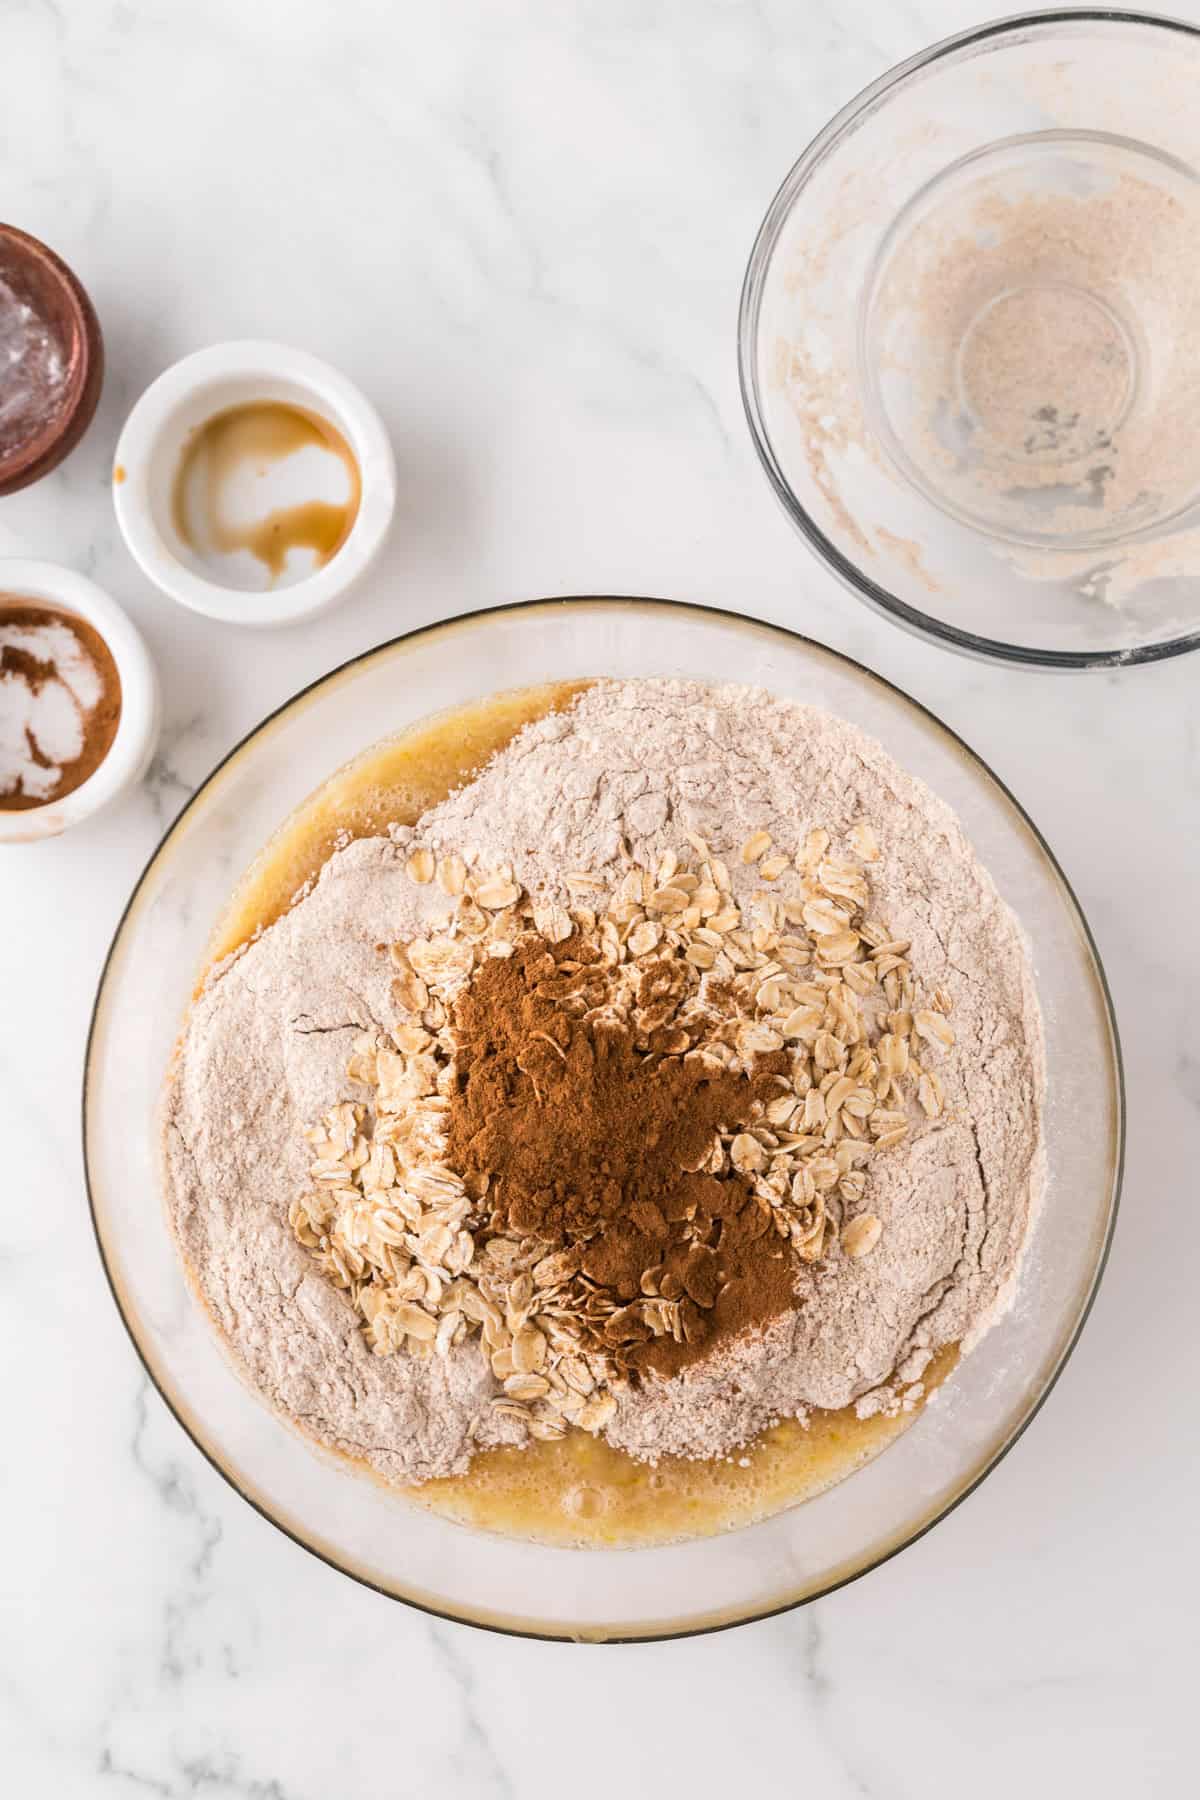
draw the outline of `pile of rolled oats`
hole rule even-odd
[[[367,1034],[356,1045],[347,1075],[369,1091],[369,1101],[339,1103],[310,1132],[312,1189],[291,1206],[291,1226],[333,1283],[348,1291],[377,1354],[440,1355],[478,1331],[502,1392],[495,1405],[524,1421],[535,1438],[560,1438],[571,1423],[596,1433],[613,1415],[621,1359],[606,1347],[604,1309],[617,1310],[581,1281],[576,1260],[539,1242],[490,1232],[486,1183],[469,1186],[447,1163],[446,1120],[456,1079],[452,1005],[485,957],[508,957],[527,934],[559,946],[576,934],[599,950],[603,991],[577,987],[558,1002],[574,1018],[621,1021],[656,1055],[698,1058],[715,1070],[753,1071],[757,1058],[786,1053],[786,1072],[772,1077],[779,1090],[747,1129],[717,1134],[701,1167],[715,1175],[737,1170],[798,1259],[815,1262],[835,1241],[847,1257],[867,1256],[879,1241],[883,1224],[866,1206],[872,1159],[906,1140],[914,1120],[939,1116],[944,1090],[929,1060],[954,1045],[948,997],[939,990],[919,1006],[906,943],[870,916],[868,870],[879,854],[870,826],[861,821],[850,834],[848,854],[833,855],[828,832],[814,828],[794,856],[757,830],[739,851],[761,884],[739,904],[727,864],[696,836],[651,871],[631,864],[617,886],[586,871],[563,875],[569,905],[540,903],[521,891],[509,868],[475,874],[460,857],[413,850],[406,869],[416,883],[435,881],[458,903],[442,933],[393,947],[395,999],[409,1020],[388,1037]],[[656,1292],[652,1280],[635,1306],[652,1332],[680,1334],[678,1297]]]

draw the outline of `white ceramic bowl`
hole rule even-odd
[[[157,675],[141,636],[117,603],[90,579],[66,567],[36,560],[0,558],[0,594],[38,601],[84,619],[95,628],[112,653],[121,682],[121,710],[116,735],[107,755],[89,778],[64,797],[40,807],[5,812],[0,805],[0,843],[24,843],[54,837],[91,816],[141,779],[156,747],[160,723],[160,702]]]
[[[343,598],[371,564],[385,541],[395,506],[395,463],[391,444],[377,411],[357,387],[331,366],[305,352],[272,342],[248,340],[218,344],[192,354],[167,369],[142,395],[127,419],[114,455],[113,491],[116,516],[128,548],[145,574],[172,599],[198,613],[240,626],[267,627],[284,625],[324,610]],[[174,486],[189,436],[217,413],[252,401],[274,401],[315,412],[335,425],[352,449],[362,478],[359,508],[348,538],[327,564],[289,586],[253,593],[209,579],[197,570],[171,516]]]
[[[202,1452],[244,1497],[296,1541],[369,1587],[449,1617],[518,1633],[591,1640],[679,1635],[761,1616],[826,1592],[880,1562],[928,1529],[975,1486],[1014,1442],[1048,1393],[1082,1326],[1102,1268],[1119,1186],[1123,1113],[1119,1053],[1102,972],[1083,917],[1046,844],[1001,784],[961,741],[913,701],[851,660],[787,632],[720,612],[650,601],[580,600],[509,607],[435,625],[368,652],[299,693],[231,752],[173,823],[132,896],[104,968],[85,1069],[85,1164],[97,1236],[115,1298],[152,1381]],[[426,1510],[313,1447],[243,1384],[186,1280],[160,1194],[155,1116],[165,1068],[212,926],[238,875],[298,805],[339,766],[407,725],[502,689],[558,679],[650,674],[742,680],[831,710],[867,731],[954,807],[979,854],[1027,929],[1045,1013],[1049,1097],[1045,1125],[1050,1184],[1013,1309],[959,1368],[911,1429],[873,1462],[807,1503],[725,1536],[631,1550],[560,1549],[472,1530]],[[1021,1545],[1005,1547],[1017,1569]]]

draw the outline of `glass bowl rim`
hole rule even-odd
[[[981,660],[1041,671],[1083,671],[1149,664],[1200,649],[1200,628],[1150,645],[1087,652],[1041,649],[991,638],[950,625],[903,600],[863,571],[832,542],[795,494],[774,453],[760,396],[757,362],[758,323],[767,273],[783,228],[808,180],[861,118],[880,107],[893,92],[942,60],[963,55],[994,39],[1093,24],[1140,27],[1171,32],[1200,42],[1200,26],[1165,15],[1132,10],[1088,7],[1046,9],[1001,17],[945,37],[891,67],[845,103],[810,141],[776,190],[755,237],[742,285],[737,326],[739,387],[753,445],[777,499],[813,552],[858,599],[911,634]]]
[[[864,663],[809,636],[759,618],[695,602],[634,595],[584,594],[540,597],[474,609],[397,634],[351,656],[299,688],[249,729],[216,763],[166,827],[138,875],[118,919],[98,977],[84,1048],[80,1114],[82,1161],[89,1216],[101,1266],[114,1305],[143,1372],[176,1424],[215,1473],[267,1523],[324,1565],[383,1597],[431,1617],[508,1637],[545,1642],[651,1643],[700,1637],[777,1617],[825,1598],[874,1571],[924,1537],[967,1500],[1005,1458],[1041,1410],[1075,1350],[1096,1298],[1110,1255],[1123,1186],[1126,1133],[1126,1089],[1122,1049],[1108,979],[1091,928],[1071,884],[1039,828],[991,765],[930,709]],[[93,1188],[88,1148],[88,1118],[93,1050],[108,974],[140,892],[186,817],[221,774],[271,725],[325,684],[407,643],[451,633],[494,615],[559,611],[564,608],[619,609],[702,615],[755,629],[815,650],[876,683],[938,729],[998,789],[1031,835],[1063,892],[1088,953],[1111,1046],[1115,1117],[1110,1193],[1102,1243],[1075,1324],[1043,1386],[1026,1413],[949,1502],[910,1533],[858,1567],[810,1592],[735,1617],[646,1633],[635,1632],[582,1640],[561,1629],[537,1629],[477,1618],[394,1591],[309,1541],[256,1498],[193,1428],[159,1380],[122,1300],[119,1283],[110,1265]]]

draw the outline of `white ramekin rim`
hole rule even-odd
[[[117,519],[128,549],[144,573],[168,597],[198,613],[228,623],[255,628],[285,625],[324,610],[341,600],[376,558],[387,536],[395,506],[396,486],[395,460],[390,440],[376,408],[349,379],[323,360],[289,346],[265,340],[238,340],[217,344],[188,355],[161,374],[140,397],[125,423],[114,456],[113,498]],[[344,430],[360,468],[361,492],[358,513],[345,543],[325,566],[290,587],[260,593],[228,588],[195,572],[173,551],[155,519],[149,488],[160,439],[202,390],[217,384],[245,384],[247,399],[255,396],[255,383],[282,382],[302,391],[315,411],[329,416]]]
[[[116,735],[106,757],[83,783],[61,799],[23,810],[5,811],[0,803],[0,844],[33,842],[58,835],[90,817],[140,780],[156,748],[161,719],[158,676],[139,631],[110,595],[89,578],[65,566],[34,559],[0,557],[0,594],[37,601],[76,615],[93,625],[112,653],[121,682],[121,710]]]

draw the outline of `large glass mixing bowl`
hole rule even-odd
[[[808,543],[855,594],[903,625],[957,649],[1035,666],[1082,669],[1156,660],[1200,645],[1200,182],[1200,31],[1175,21],[1125,11],[1052,11],[990,23],[936,45],[887,73],[844,108],[806,149],[772,202],[753,249],[742,295],[738,345],[743,398],[757,450],[779,499]]]
[[[980,1481],[1018,1436],[1049,1390],[1080,1330],[1101,1271],[1116,1207],[1123,1135],[1118,1044],[1103,975],[1084,918],[1050,852],[1020,807],[972,752],[925,710],[855,662],[783,630],[695,607],[645,600],[540,601],[452,620],[380,646],[320,679],[265,721],[213,772],[168,831],[132,895],[103,972],[85,1061],[84,1130],[87,1177],[99,1245],[119,1309],[154,1384],[194,1442],[240,1494],[299,1543],[366,1585],[444,1616],[513,1632],[568,1639],[613,1640],[684,1634],[755,1618],[815,1597],[871,1568],[927,1530]],[[567,678],[655,674],[748,682],[830,710],[862,727],[950,803],[1029,935],[1047,1022],[1049,1188],[1015,1306],[898,1442],[835,1489],[742,1531],[662,1548],[592,1551],[549,1548],[474,1531],[428,1512],[311,1447],[240,1381],[187,1285],[166,1220],[156,1168],[155,1111],[165,1068],[211,928],[241,873],[288,815],[338,767],[402,727],[499,690]]]

